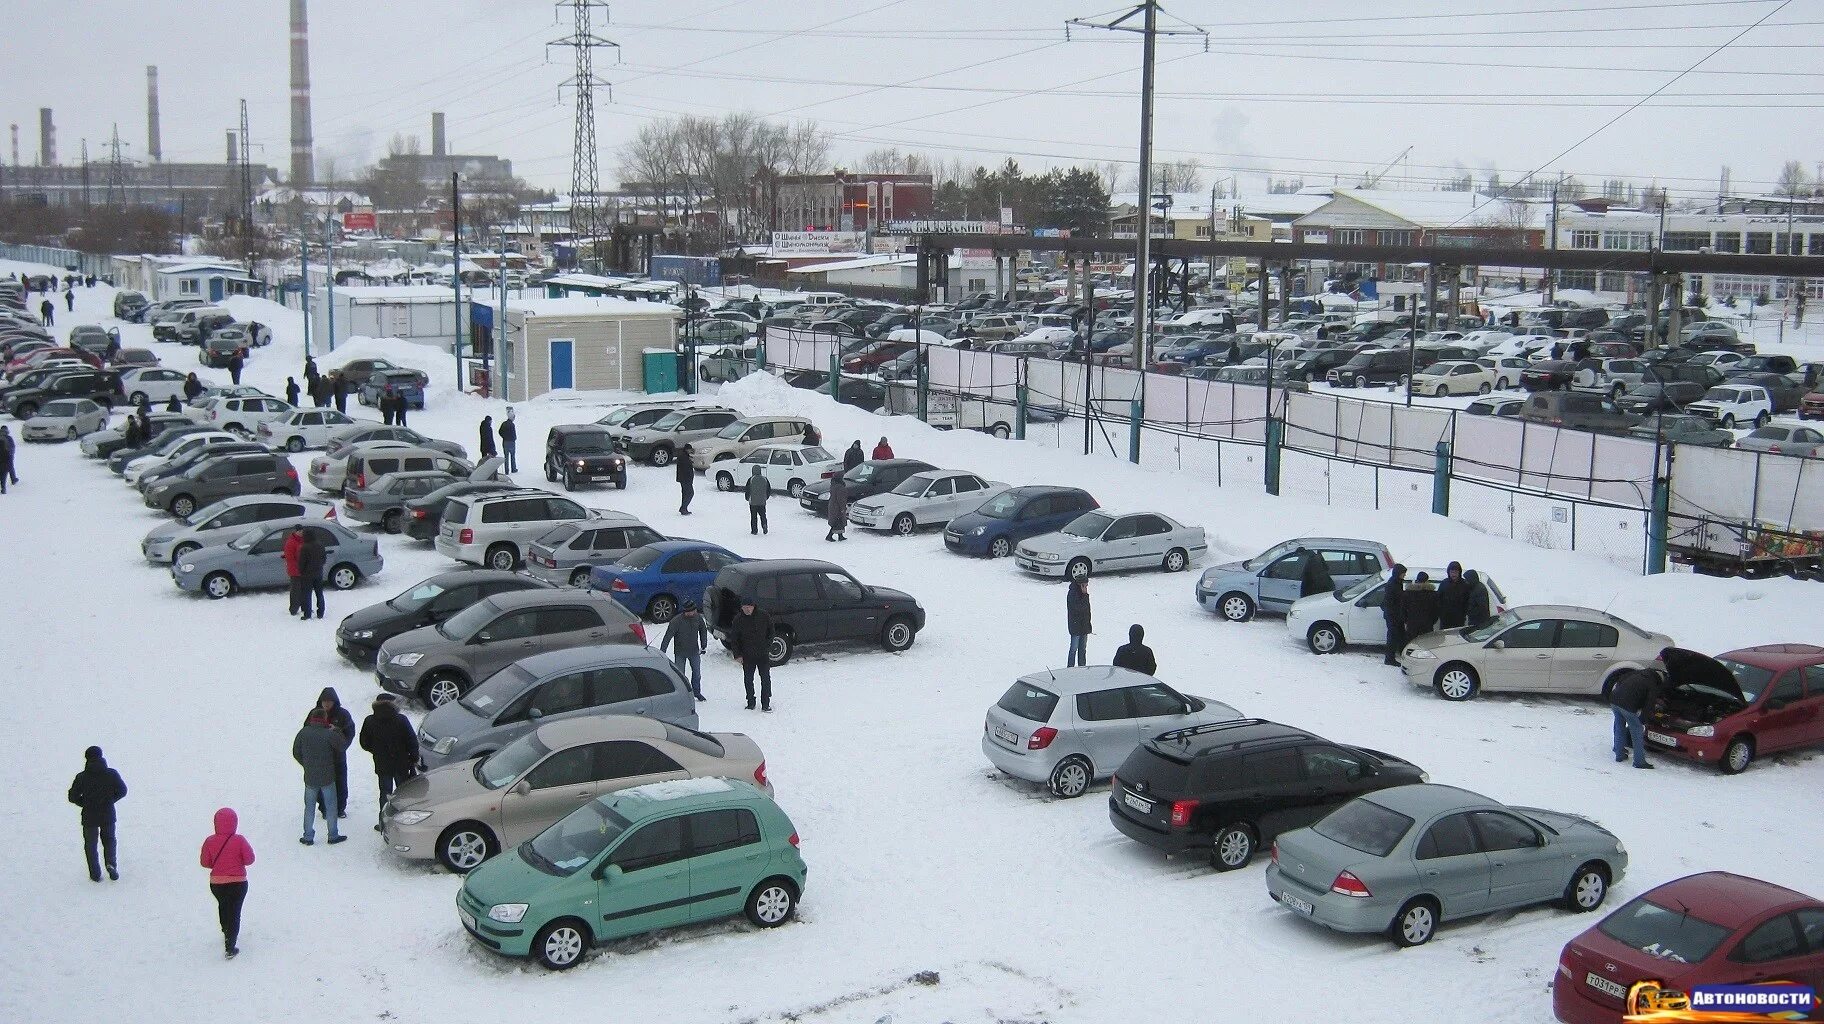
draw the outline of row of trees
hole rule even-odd
[[[174,248],[179,225],[177,217],[149,206],[113,207],[98,204],[86,207],[54,205],[0,199],[0,240],[18,244],[37,244],[72,248],[87,252],[169,252]]]
[[[781,179],[823,172],[829,168],[831,137],[813,122],[787,124],[767,121],[749,113],[730,113],[719,118],[686,116],[645,123],[620,153],[621,188],[658,211],[666,223],[679,223],[695,229],[696,214],[713,210],[723,228],[706,230],[694,243],[716,247],[723,241],[755,239],[778,226],[782,205],[791,201]]]

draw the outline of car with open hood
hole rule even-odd
[[[1530,692],[1605,698],[1613,681],[1627,671],[1654,666],[1661,651],[1674,645],[1670,637],[1646,630],[1603,610],[1561,605],[1522,605],[1508,609],[1483,626],[1434,631],[1411,640],[1397,656],[1408,683],[1433,690],[1445,700],[1466,701],[1483,692]]]
[[[204,547],[174,561],[171,566],[172,581],[181,589],[193,592],[199,591],[214,599],[225,598],[241,590],[282,588],[290,583],[282,551],[288,534],[299,526],[316,535],[326,549],[324,579],[335,590],[350,590],[365,578],[380,572],[384,564],[375,539],[357,536],[332,520],[313,518],[276,520],[252,526],[227,543]]]
[[[1668,686],[1646,718],[1648,744],[1658,750],[1717,767],[1729,775],[1743,772],[1759,756],[1824,745],[1824,647],[1791,642],[1738,649],[1713,657],[1676,647],[1662,656]]]

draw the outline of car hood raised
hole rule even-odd
[[[1668,681],[1673,687],[1700,686],[1719,691],[1745,703],[1745,697],[1733,673],[1715,658],[1691,650],[1673,647],[1666,651],[1663,658]]]
[[[395,809],[432,808],[441,806],[453,801],[489,792],[476,778],[474,772],[478,758],[448,764],[419,775],[400,784],[389,801]]]

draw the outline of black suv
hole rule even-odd
[[[931,470],[937,468],[919,460],[897,459],[863,461],[843,474],[850,503],[890,491],[915,473]],[[809,483],[800,491],[799,502],[803,509],[821,516],[826,514],[832,480],[827,478]]]
[[[39,388],[15,388],[6,394],[7,412],[21,420],[31,418],[44,403],[58,399],[89,398],[109,408],[124,399],[118,375],[112,371],[94,370],[76,370],[47,379]]]
[[[1428,775],[1410,763],[1382,752],[1330,742],[1305,731],[1259,719],[1241,719],[1163,732],[1143,742],[1122,764],[1111,783],[1109,807],[1112,822],[1124,835],[1171,855],[1194,851],[1208,855],[1215,870],[1228,871],[1247,865],[1259,847],[1284,832],[1312,824],[1339,805],[1368,792],[1427,781]]]
[[[577,484],[606,480],[613,483],[616,488],[625,490],[628,480],[625,456],[615,453],[612,436],[598,424],[562,424],[554,426],[548,433],[544,469],[547,480],[551,482],[562,480],[566,490],[574,490]]]
[[[773,636],[768,650],[769,665],[783,665],[800,644],[830,642],[877,642],[890,652],[908,649],[925,623],[925,612],[915,599],[901,591],[861,584],[839,566],[818,560],[776,559],[744,562],[722,568],[704,594],[704,612],[718,639],[732,645],[732,625],[742,603],[750,601],[772,617]]]
[[[1373,384],[1386,384],[1399,382],[1409,374],[1413,360],[1404,349],[1372,349],[1357,353],[1343,365],[1329,371],[1328,382],[1333,386],[1363,387]]]

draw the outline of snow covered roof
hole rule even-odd
[[[624,799],[629,797],[655,801],[671,801],[693,796],[717,795],[733,792],[734,788],[728,780],[718,777],[697,778],[673,780],[649,784],[621,791],[614,797]]]
[[[506,304],[509,311],[520,313],[528,319],[547,318],[588,318],[601,316],[664,317],[675,318],[682,315],[679,308],[670,304],[605,297],[571,296],[562,298],[509,298]],[[498,309],[500,303],[496,299],[478,296],[472,301],[478,305]]]
[[[230,274],[243,278],[248,278],[245,268],[237,264],[210,262],[192,262],[156,268],[156,273],[167,274],[181,274],[209,272]]]
[[[581,273],[569,273],[548,278],[545,283],[550,285],[597,288],[606,288],[619,287],[633,282],[631,278],[611,277]]]
[[[881,254],[786,269],[788,274],[814,274],[832,271],[848,270],[890,265],[903,265],[915,263],[917,256],[908,254]]]
[[[1324,187],[1303,190],[1296,193],[1242,193],[1232,197],[1216,196],[1215,209],[1225,213],[1238,207],[1244,215],[1272,218],[1276,215],[1282,218],[1301,216],[1314,211],[1329,201],[1336,189]],[[1182,219],[1185,210],[1198,210],[1207,218],[1211,200],[1210,192],[1195,192],[1172,193],[1170,211],[1174,218]],[[1138,192],[1113,193],[1110,201],[1113,208],[1134,208],[1138,200]]]
[[[455,297],[452,287],[436,285],[338,285],[335,294],[357,304],[400,302],[412,303],[454,301]]]
[[[1496,200],[1485,193],[1473,192],[1372,190],[1337,188],[1333,199],[1324,203],[1303,218],[1322,219],[1316,216],[1326,206],[1335,201],[1350,200],[1366,205],[1419,227],[1439,228],[1471,223],[1473,218],[1499,210]]]

